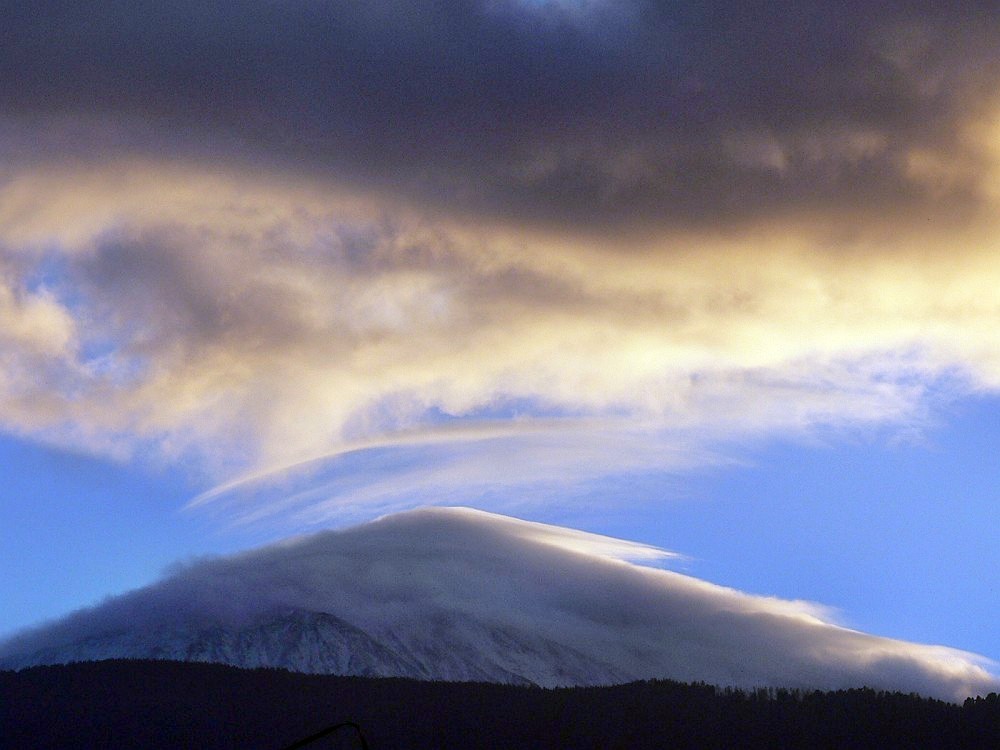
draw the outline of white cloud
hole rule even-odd
[[[762,685],[830,689],[866,685],[880,689],[912,691],[953,700],[998,689],[982,658],[948,648],[920,645],[869,635],[831,624],[827,610],[814,604],[753,596],[666,570],[638,566],[624,560],[654,560],[671,554],[645,545],[464,509],[436,508],[397,514],[355,528],[303,537],[235,556],[191,563],[160,582],[21,635],[0,646],[0,656],[14,663],[31,662],[30,653],[55,648],[48,658],[89,658],[86,644],[127,643],[137,657],[156,647],[156,633],[185,632],[176,628],[235,628],[276,611],[299,610],[334,614],[419,663],[424,657],[433,674],[446,670],[504,669],[549,684],[559,684],[558,671],[537,654],[524,664],[496,633],[523,644],[554,643],[599,681],[613,673],[620,680],[661,677],[754,687]],[[440,660],[441,643],[469,663],[463,667]]]
[[[717,232],[671,229],[601,238],[564,229],[546,232],[505,222],[475,223],[326,181],[270,172],[250,173],[146,161],[95,166],[11,170],[0,189],[0,248],[7,269],[0,299],[9,323],[0,339],[0,355],[10,364],[0,385],[0,424],[48,440],[118,455],[151,449],[158,458],[190,457],[222,482],[364,447],[393,449],[400,434],[422,435],[437,446],[435,475],[424,467],[393,473],[347,494],[314,488],[315,508],[296,507],[303,519],[396,505],[404,478],[432,496],[465,487],[563,485],[630,470],[670,470],[717,458],[713,445],[751,435],[807,433],[817,427],[919,429],[943,399],[1000,385],[995,219],[982,215],[940,227],[909,226],[907,216],[857,219],[847,232],[837,217],[790,217]],[[504,440],[483,440],[440,431],[443,423],[485,423]]]

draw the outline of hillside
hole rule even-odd
[[[335,722],[350,720],[362,725],[372,750],[419,748],[561,748],[825,748],[983,748],[1000,746],[1000,702],[995,695],[960,705],[909,695],[860,689],[833,692],[737,691],[665,681],[648,681],[610,687],[548,689],[481,683],[452,683],[296,674],[279,670],[243,670],[221,665],[159,661],[105,661],[0,672],[0,746],[7,748],[129,748],[280,749]],[[336,742],[315,747],[352,747],[349,734]]]

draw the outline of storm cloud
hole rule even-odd
[[[804,211],[869,214],[883,210],[961,212],[978,203],[977,162],[983,148],[967,131],[996,120],[997,18],[991,3],[950,3],[947,9],[921,3],[778,3],[496,0],[359,4],[346,2],[121,3],[48,1],[7,12],[0,62],[0,106],[22,158],[29,132],[41,158],[167,155],[214,162],[220,158],[329,177],[360,187],[400,194],[441,211],[541,224],[712,226]]]

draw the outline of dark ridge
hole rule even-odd
[[[1000,699],[995,693],[958,705],[918,696],[861,689],[821,692],[763,689],[748,692],[699,684],[647,681],[607,687],[550,689],[485,683],[452,683],[303,674],[271,669],[245,670],[217,664],[129,660],[113,660],[0,672],[0,746],[7,748],[284,748],[337,722],[351,721],[362,727],[371,749],[440,748],[793,748],[1000,748]]]

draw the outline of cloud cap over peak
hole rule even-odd
[[[955,700],[997,688],[979,657],[940,647],[923,646],[872,636],[829,624],[816,605],[752,596],[662,569],[641,567],[611,558],[649,552],[649,547],[469,510],[438,508],[398,514],[343,531],[320,533],[234,556],[189,564],[156,584],[111,600],[10,640],[0,650],[7,664],[95,657],[88,651],[126,650],[118,655],[144,656],[163,639],[237,629],[277,612],[323,613],[396,650],[406,662],[420,663],[448,643],[450,653],[468,662],[449,674],[438,674],[431,665],[427,677],[454,678],[454,674],[493,674],[492,679],[526,679],[549,685],[663,677],[737,685],[833,688],[866,685],[883,689],[914,691]],[[559,654],[567,673],[537,655],[521,664],[510,643]]]

